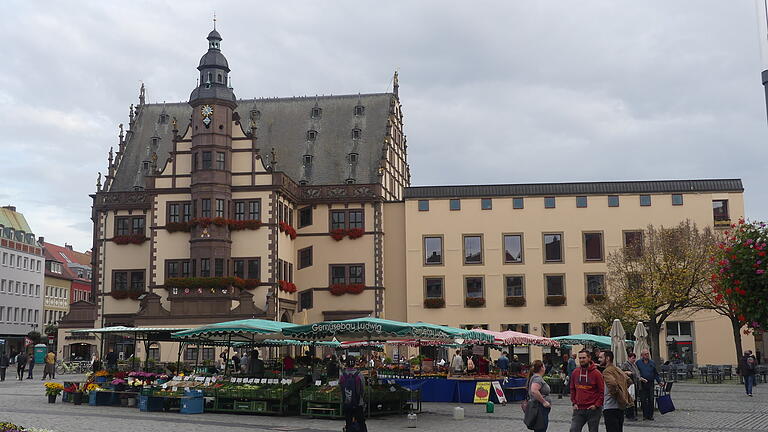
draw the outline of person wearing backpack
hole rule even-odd
[[[341,390],[343,406],[343,411],[345,418],[345,432],[367,432],[367,427],[365,423],[364,406],[364,382],[359,370],[355,369],[355,358],[350,356],[346,360],[346,367],[340,376],[339,383]]]
[[[745,387],[746,395],[752,397],[753,395],[753,387],[755,383],[756,361],[750,350],[747,350],[742,358],[741,363],[738,368],[739,372],[743,379]]]

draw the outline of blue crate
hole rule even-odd
[[[148,412],[149,411],[163,411],[163,398],[159,397],[155,397],[143,395],[140,395],[138,401],[138,406],[140,411]]]
[[[185,397],[181,399],[180,404],[180,413],[185,414],[198,414],[203,413],[204,409],[204,398],[201,396],[197,397]]]

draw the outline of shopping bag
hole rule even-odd
[[[676,410],[670,395],[666,394],[658,397],[656,399],[658,409],[661,414],[665,414]]]

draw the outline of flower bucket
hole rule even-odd
[[[73,403],[76,405],[81,405],[83,400],[83,393],[81,392],[74,392],[73,395]]]
[[[48,395],[48,403],[54,404],[56,401],[57,395],[53,394],[52,395]]]
[[[95,383],[106,383],[107,381],[107,377],[105,376],[96,376],[94,380]]]

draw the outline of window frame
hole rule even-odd
[[[632,230],[622,230],[622,247],[625,251],[625,255],[627,255],[627,251],[629,248],[627,240],[627,234],[632,233],[639,233],[640,237],[640,243],[638,251],[628,256],[631,259],[639,259],[642,255],[644,247],[644,234],[645,234],[644,230],[638,229]]]
[[[493,202],[492,198],[481,198],[481,210],[492,210],[493,208]]]
[[[223,171],[226,170],[226,153],[222,151],[217,151],[216,154],[215,165],[215,169]]]
[[[652,206],[652,196],[649,194],[643,194],[639,195],[639,205],[642,207],[648,207]],[[647,203],[644,203],[644,198],[647,198]]]
[[[515,297],[516,298],[526,298],[526,291],[525,274],[503,274],[503,291],[505,298]],[[522,284],[521,283],[522,291],[522,295],[518,296],[514,295],[509,295],[508,288],[509,288],[508,283],[508,278],[517,278],[521,278]]]
[[[297,269],[299,270],[313,266],[313,246],[307,246],[309,247],[302,248],[297,251]],[[302,253],[305,253],[308,252],[309,259],[308,263],[304,263]]]
[[[607,295],[606,290],[606,273],[598,272],[588,272],[584,274],[585,298],[591,294],[598,295],[603,295],[603,296]],[[594,276],[598,276],[602,278],[602,293],[589,293],[589,278]]]
[[[615,208],[620,207],[620,196],[618,195],[608,195],[607,198],[607,203],[609,208]]]
[[[299,292],[297,305],[299,312],[306,310],[312,309],[314,306],[314,294],[313,296],[314,290],[312,289],[307,289]],[[309,306],[305,307],[304,304],[304,299],[309,297]]]
[[[524,209],[524,197],[513,197],[512,200],[512,206],[513,210],[519,210]],[[518,208],[517,203],[519,199],[520,206]]]
[[[444,236],[441,234],[423,234],[422,237],[422,266],[445,266],[445,245]],[[440,262],[432,263],[427,262],[427,246],[426,244],[427,240],[432,238],[440,238]]]
[[[588,196],[576,196],[576,208],[588,208]],[[580,202],[580,200],[583,200],[583,203]]]
[[[445,299],[445,276],[423,276],[423,297],[426,301],[426,299]],[[439,280],[441,283],[440,288],[441,294],[439,297],[429,296],[428,283],[431,280]]]
[[[204,150],[206,151],[201,151],[202,155],[201,156],[201,170],[209,170],[213,169],[213,152],[209,150]]]
[[[544,199],[544,208],[547,209],[555,209],[556,207],[556,196],[545,196]],[[547,200],[552,200],[550,201]],[[551,202],[551,206],[550,203],[550,202]]]
[[[127,216],[115,216],[114,227],[114,236],[139,235],[146,235],[146,215],[137,216],[133,215],[129,215]],[[144,221],[140,224],[143,226],[143,229],[139,231],[134,229],[134,219],[140,219]],[[125,233],[121,233],[122,230],[119,231],[120,223],[127,220],[127,230]]]
[[[216,200],[215,198],[215,217],[226,218],[226,200],[217,198]]]
[[[684,195],[682,194],[671,194],[671,200],[672,206],[683,206],[684,204]],[[676,198],[678,198],[679,196],[679,202],[676,202]]]
[[[460,211],[461,209],[461,199],[455,198],[451,199],[449,199],[449,210],[452,211]]]
[[[595,231],[582,231],[582,254],[584,263],[598,263],[605,262],[605,246],[604,231],[593,230]],[[600,238],[600,259],[588,258],[587,253],[587,235],[599,234]]]
[[[429,200],[425,200],[423,199],[421,200],[417,200],[417,208],[419,212],[427,212],[430,210],[429,205]]]
[[[463,281],[463,288],[465,303],[466,299],[473,298],[481,298],[485,299],[486,295],[485,276],[483,275],[465,275],[462,277]],[[481,282],[481,296],[477,297],[468,297],[468,287],[467,282],[471,279],[479,279]]]
[[[725,222],[731,220],[730,216],[729,199],[712,199],[713,222]],[[715,206],[714,208],[715,203],[722,203],[725,210],[725,216],[720,216],[720,219],[715,213]]]
[[[565,262],[564,255],[565,250],[564,245],[564,232],[542,232],[542,256],[544,264],[561,264]],[[558,235],[560,239],[560,260],[547,260],[546,239],[547,235]]]
[[[366,285],[366,278],[365,263],[337,263],[333,264],[328,264],[328,286],[332,285],[336,283],[341,283],[347,285],[351,285],[350,278],[350,268],[353,267],[360,266],[362,269],[362,280],[361,284]],[[343,267],[345,275],[344,278],[344,282],[333,282],[333,267]]]
[[[113,269],[111,276],[110,289],[110,293],[115,292],[120,292],[120,291],[128,293],[135,292],[143,292],[147,290],[146,281],[146,269]],[[124,290],[116,290],[116,274],[125,274],[125,281],[126,285]],[[141,291],[136,291],[133,289],[134,281],[134,277],[135,273],[142,273],[141,279],[143,290]]]
[[[484,238],[483,234],[475,233],[471,234],[462,234],[462,264],[472,266],[480,265],[484,265]],[[466,247],[466,238],[479,237],[480,241],[480,262],[467,262]]]
[[[507,265],[518,265],[525,264],[525,259],[524,232],[512,232],[510,233],[502,233],[502,264]],[[520,261],[507,261],[506,237],[511,237],[515,236],[519,237],[520,241],[520,253],[521,251]]]
[[[565,273],[547,273],[543,274],[544,280],[545,302],[546,304],[546,298],[551,297],[556,297],[561,296],[565,297],[567,302],[566,277]],[[550,277],[557,277],[561,278],[562,284],[562,294],[557,295],[553,295],[549,293],[548,281]]]
[[[298,228],[302,228],[307,227],[313,225],[313,208],[311,205],[303,207],[298,210],[299,217],[298,218]],[[308,223],[305,223],[303,216],[306,214],[309,215],[308,219]]]
[[[201,202],[200,209],[201,210],[200,217],[203,218],[211,218],[212,216],[212,202],[211,198],[201,198]]]
[[[336,229],[361,229],[365,230],[365,208],[352,208],[348,209],[334,209],[329,211],[328,218],[328,222],[329,232]],[[350,213],[357,213],[358,211],[360,214],[360,227],[351,227],[351,217]],[[344,214],[343,226],[338,227],[334,227],[333,216],[335,214]]]

